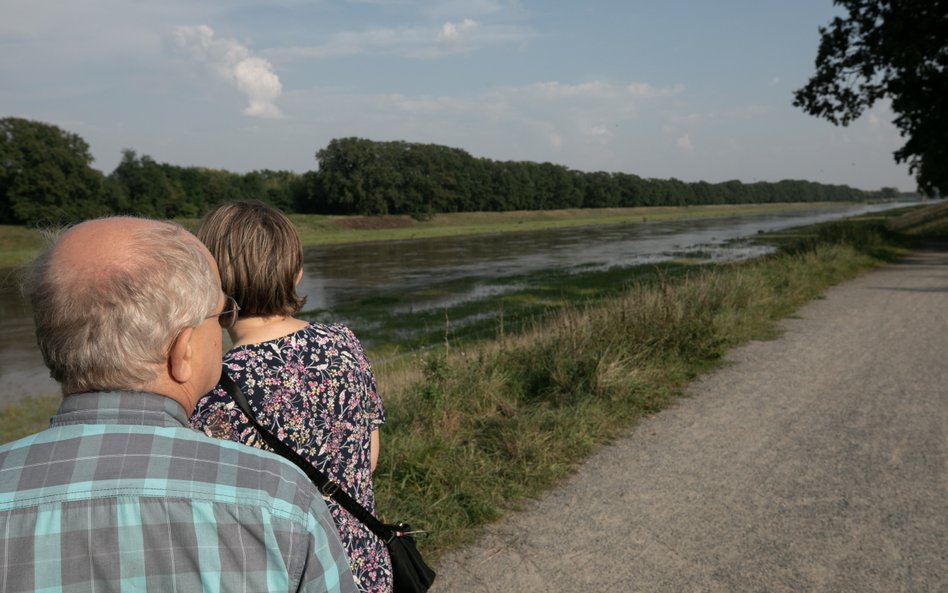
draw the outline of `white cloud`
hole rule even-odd
[[[464,19],[459,25],[452,22],[447,22],[443,25],[437,35],[437,41],[455,41],[478,27],[478,23],[471,19]]]
[[[678,138],[676,142],[677,146],[683,151],[689,153],[695,151],[691,141],[689,134],[685,134]]]
[[[420,27],[376,27],[356,32],[351,31],[336,33],[319,45],[273,49],[266,52],[267,56],[279,61],[289,61],[301,59],[324,59],[343,56],[362,55],[396,55],[404,58],[423,59],[434,59],[457,53],[468,53],[490,47],[521,44],[535,36],[531,30],[515,26],[499,24],[485,25],[471,19],[464,19],[458,23],[448,21],[440,26]]]
[[[239,61],[234,69],[234,73],[238,88],[247,95],[250,104],[245,110],[245,114],[256,117],[273,118],[283,117],[280,111],[273,102],[280,96],[282,89],[279,79],[272,71],[269,62],[261,58],[253,57]]]
[[[275,104],[282,92],[282,86],[269,61],[252,55],[249,49],[236,40],[216,37],[214,30],[204,24],[199,26],[182,26],[175,29],[174,37],[179,48],[186,51],[196,60],[202,63],[213,73],[221,79],[236,86],[247,97],[248,105],[244,110],[245,115],[262,118],[280,118],[284,116]]]
[[[593,124],[586,129],[586,135],[592,138],[596,138],[607,139],[613,135],[611,131],[604,125],[600,124]]]

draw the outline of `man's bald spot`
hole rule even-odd
[[[88,280],[101,277],[117,270],[133,266],[136,260],[135,251],[132,247],[135,237],[141,233],[153,229],[174,229],[178,232],[185,232],[169,223],[132,217],[116,217],[83,222],[68,230],[59,240],[51,253],[50,264],[63,272],[79,273]]]

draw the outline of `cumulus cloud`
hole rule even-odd
[[[204,64],[214,75],[233,85],[247,97],[248,105],[243,112],[247,116],[276,119],[284,116],[275,103],[282,93],[282,86],[269,61],[263,58],[252,55],[251,51],[236,40],[217,37],[212,29],[204,24],[199,26],[182,26],[175,29],[174,35],[177,46],[191,55],[195,60]]]

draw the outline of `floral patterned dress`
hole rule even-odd
[[[371,512],[376,512],[371,478],[370,439],[372,431],[384,423],[384,412],[371,369],[360,343],[346,326],[312,323],[295,333],[270,341],[235,347],[224,356],[224,369],[243,391],[261,423],[298,452]],[[358,520],[332,500],[326,501],[349,557],[350,567],[361,592],[390,593],[392,589],[391,565],[386,546]],[[212,437],[240,442],[263,449],[270,449],[220,385],[200,400],[191,418],[191,426]]]

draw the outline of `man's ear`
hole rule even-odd
[[[192,372],[192,360],[193,356],[190,341],[194,332],[194,328],[189,327],[182,330],[175,339],[171,347],[168,358],[168,368],[170,377],[178,383],[185,383],[191,378]]]

